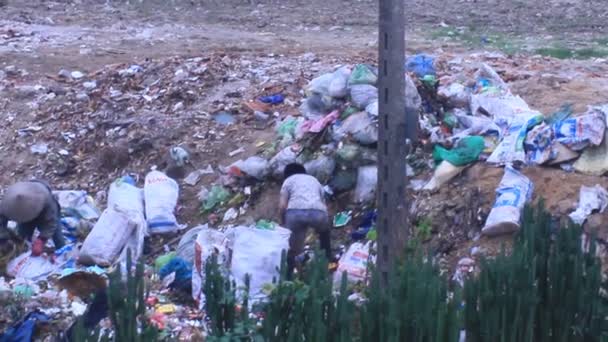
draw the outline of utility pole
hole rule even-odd
[[[405,196],[406,192],[406,136],[408,129],[407,124],[417,125],[417,122],[407,122],[406,117],[405,84],[405,35],[404,0],[379,0],[379,83],[379,128],[378,151],[378,196],[377,200],[378,210],[378,255],[377,264],[382,277],[382,283],[386,287],[395,262],[399,256],[403,254],[405,243],[408,233],[408,216]]]

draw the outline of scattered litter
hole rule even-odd
[[[237,149],[230,152],[229,155],[231,157],[235,156],[235,155],[245,152],[245,151],[244,147],[241,147]]]
[[[601,213],[605,210],[608,205],[608,191],[599,185],[596,185],[592,187],[582,185],[580,191],[579,202],[576,210],[569,215],[573,222],[579,225],[583,224],[587,218],[593,211],[597,210]]]
[[[339,289],[342,278],[342,274],[346,271],[348,282],[353,284],[360,283],[366,283],[368,275],[368,263],[375,263],[375,257],[370,254],[370,242],[364,243],[354,242],[342,256],[339,261],[339,265],[334,275],[333,284],[334,282],[334,289]]]
[[[352,217],[352,212],[343,211],[338,213],[334,216],[333,222],[333,226],[337,228],[343,227],[347,225],[350,221]]]
[[[227,112],[220,112],[212,116],[214,120],[214,121],[222,125],[230,125],[235,123],[236,121],[235,117],[231,114]]]
[[[434,190],[439,188],[460,174],[464,170],[466,166],[456,166],[452,164],[446,160],[444,160],[436,168],[432,178],[426,184],[423,188],[425,190]]]
[[[44,143],[41,143],[33,145],[30,147],[30,151],[34,154],[44,155],[44,154],[48,153],[49,147],[48,149],[48,144]]]

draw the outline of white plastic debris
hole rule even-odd
[[[43,155],[47,153],[48,153],[48,144],[44,143],[39,143],[34,145],[33,144],[30,148],[30,151],[34,154],[38,154]]]
[[[577,209],[569,215],[573,222],[577,224],[582,225],[590,214],[597,209],[600,213],[605,210],[608,205],[608,191],[599,185],[596,185],[592,187],[582,186],[580,190],[580,197]]]
[[[493,207],[482,230],[482,234],[489,236],[493,236],[515,232],[519,229],[521,213],[526,202],[531,199],[533,188],[533,183],[524,175],[508,164],[505,168],[505,173],[496,191],[497,196]]]
[[[435,170],[433,177],[429,181],[422,189],[425,190],[434,190],[440,188],[444,184],[448,182],[462,172],[467,166],[456,166],[444,160],[439,165]]]

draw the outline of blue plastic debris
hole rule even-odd
[[[190,288],[192,277],[192,264],[183,259],[179,257],[175,257],[159,270],[159,275],[162,279],[166,277],[172,273],[175,273],[174,281],[170,285],[170,287],[176,289],[182,289],[186,290]]]
[[[273,104],[273,105],[283,103],[284,99],[284,96],[281,94],[274,94],[276,95],[266,96],[260,97],[259,100],[264,103]]]
[[[50,320],[49,316],[43,313],[37,311],[33,311],[28,314],[21,320],[16,323],[6,330],[0,337],[0,342],[32,342],[36,326],[39,323],[44,323]]]
[[[408,57],[405,65],[406,70],[410,72],[414,72],[420,79],[427,75],[436,75],[436,71],[434,67],[434,57],[424,54],[420,54]]]

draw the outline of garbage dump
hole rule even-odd
[[[92,106],[91,117],[104,117],[113,105],[131,114],[96,123],[105,129],[89,128],[89,121],[79,116],[69,123],[70,132],[61,132],[61,139],[77,145],[79,154],[96,152],[95,138],[109,146],[95,166],[108,174],[91,176],[90,194],[84,190],[55,191],[62,210],[62,225],[70,243],[66,248],[38,257],[18,252],[11,260],[6,271],[13,280],[0,283],[11,291],[34,292],[30,298],[50,298],[61,314],[71,318],[86,305],[82,299],[107,288],[107,273],[124,265],[129,252],[133,258],[146,261],[145,278],[152,289],[146,301],[147,314],[157,327],[172,337],[189,328],[205,330],[210,323],[206,321],[205,268],[213,255],[218,260],[221,274],[243,288],[248,276],[251,303],[265,303],[281,263],[281,253],[289,247],[290,230],[280,224],[278,187],[288,164],[299,163],[323,185],[323,196],[331,206],[332,255],[330,262],[335,288],[345,272],[348,282],[362,298],[370,267],[376,260],[378,105],[378,68],[370,63],[315,65],[304,79],[295,72],[277,82],[264,73],[284,68],[262,58],[244,63],[227,55],[134,64],[102,69],[95,75],[70,76],[69,98],[78,101],[71,110]],[[508,71],[490,66],[493,58],[479,58],[481,63],[445,62],[443,56],[418,55],[405,58],[406,104],[414,109],[419,130],[402,173],[414,186],[407,191],[417,239],[448,256],[458,242],[473,240],[480,234],[491,237],[518,231],[524,204],[530,201],[535,188],[527,169],[568,167],[578,173],[600,175],[608,172],[606,106],[592,106],[586,111],[548,116],[533,108],[512,89]],[[41,139],[23,146],[37,157],[48,155],[54,178],[79,170],[67,158],[77,149],[66,151],[56,141]],[[570,216],[575,223],[584,224],[589,214],[606,208],[605,187],[580,187],[579,206]],[[492,199],[461,184],[486,176],[474,167],[487,165],[489,169],[502,168]],[[170,144],[144,132],[148,126],[162,131],[176,122],[171,117],[177,113],[190,115],[178,140]],[[209,82],[241,82],[241,78],[249,82],[220,99],[200,100]],[[474,260],[462,257],[453,279],[460,284],[474,272]],[[304,252],[295,259],[303,264],[315,256],[315,239],[308,235]],[[249,125],[267,133],[248,140],[241,139]],[[38,282],[56,277],[61,288],[40,289]],[[187,293],[197,305],[178,304],[172,296]],[[25,138],[37,134],[37,126],[22,128],[16,134]],[[480,209],[483,200],[494,202],[489,213]],[[436,235],[439,224],[452,230]],[[454,76],[448,73],[459,68],[467,71]],[[33,314],[24,321],[46,319]],[[49,308],[42,313],[57,317]],[[463,226],[471,226],[470,231],[461,232]],[[95,133],[89,142],[86,132]],[[116,145],[105,139],[118,139]]]

